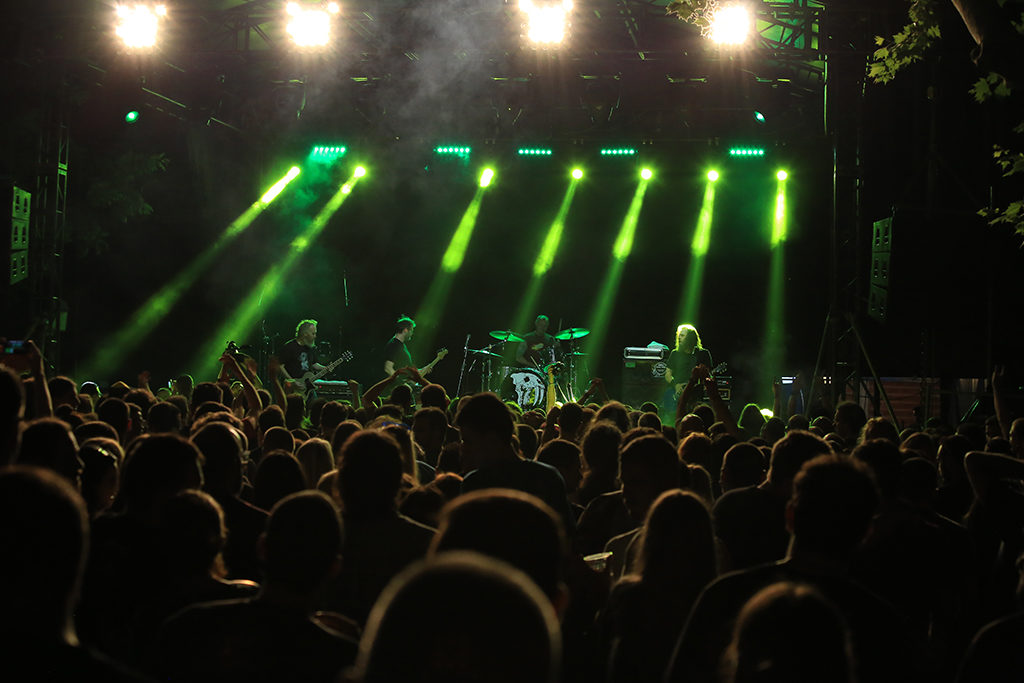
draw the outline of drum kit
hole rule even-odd
[[[540,360],[533,361],[533,365],[523,366],[513,361],[509,363],[501,352],[507,343],[524,343],[524,337],[510,330],[496,330],[489,332],[489,336],[496,341],[480,349],[469,348],[470,335],[467,335],[464,360],[460,374],[458,390],[460,394],[464,375],[479,372],[480,390],[497,392],[502,399],[514,401],[525,410],[546,410],[550,392],[554,392],[556,399],[565,402],[575,400],[575,389],[579,370],[586,372],[585,361],[587,354],[577,351],[578,341],[591,333],[588,328],[575,327],[565,329],[553,335],[556,343],[538,350],[536,355]],[[564,351],[558,342],[568,342],[569,351]]]

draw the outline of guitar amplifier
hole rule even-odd
[[[313,388],[317,396],[328,398],[334,400],[346,400],[351,401],[354,397],[347,381],[321,380],[315,380],[313,383]]]
[[[625,347],[623,355],[622,382],[622,395],[624,402],[635,407],[646,401],[661,403],[668,387],[664,379],[667,366],[664,360],[664,353],[662,349],[647,347]]]
[[[731,388],[732,380],[731,376],[715,376],[715,379],[720,395],[724,402],[729,403],[731,400]]]

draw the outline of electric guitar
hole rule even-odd
[[[669,384],[664,393],[661,400],[661,406],[663,414],[674,415],[679,398],[686,383],[679,383]],[[709,373],[712,378],[716,375],[728,371],[728,362],[723,362],[714,367]],[[703,395],[703,388],[701,388],[697,395]]]
[[[345,351],[339,358],[332,362],[321,370],[316,372],[310,370],[306,372],[300,377],[296,378],[292,378],[291,382],[296,390],[305,396],[307,396],[313,388],[313,382],[325,376],[332,371],[339,365],[352,359],[354,354],[350,351]]]
[[[709,371],[709,374],[712,379],[717,375],[728,371],[728,362],[722,362]],[[672,387],[673,400],[677,401],[683,389],[686,385],[686,381],[681,383],[675,383]]]

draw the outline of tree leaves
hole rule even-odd
[[[892,81],[900,70],[923,59],[926,53],[941,36],[937,12],[938,0],[911,0],[907,15],[910,22],[897,33],[888,39],[881,36],[874,37],[876,48],[868,65],[868,77],[876,83],[884,84]]]

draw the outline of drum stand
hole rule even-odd
[[[570,344],[567,366],[568,370],[567,375],[568,392],[574,402],[577,398],[576,393],[578,389],[579,379],[577,364],[577,358],[583,358],[584,354],[577,352],[578,344],[578,340],[574,338],[569,340]],[[584,365],[583,374],[589,374],[586,365],[586,361],[583,360]]]
[[[468,373],[472,373],[477,366],[478,360],[480,364],[480,392],[498,391],[493,385],[492,363],[495,358],[500,358],[500,354],[496,354],[492,349],[496,348],[500,351],[506,341],[498,341],[478,350],[468,347],[471,335],[467,335],[464,351],[464,356],[460,372],[456,395],[461,397],[461,389],[464,376]],[[466,365],[471,353],[474,357],[467,370]]]

